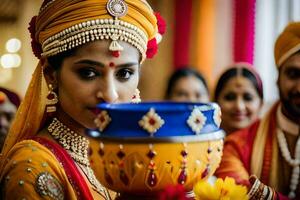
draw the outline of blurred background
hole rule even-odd
[[[139,87],[143,100],[162,100],[168,78],[171,73],[183,65],[190,65],[203,74],[208,81],[209,87],[212,90],[219,75],[226,67],[234,62],[248,62],[253,65],[262,77],[264,85],[265,101],[272,102],[278,98],[276,86],[277,70],[274,63],[273,52],[273,47],[276,37],[290,21],[300,20],[300,0],[295,0],[148,0],[156,12],[158,10],[167,22],[167,31],[162,41],[159,45],[159,52],[154,58],[146,61],[142,68],[142,75]],[[32,16],[36,15],[41,4],[42,0],[0,0],[0,85],[17,92],[20,96],[24,95],[33,71],[38,61],[32,53],[30,42],[30,35],[27,29]]]

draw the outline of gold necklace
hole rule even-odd
[[[72,158],[78,165],[86,176],[89,181],[91,184],[96,190],[96,191],[102,195],[104,194],[105,199],[111,199],[108,192],[104,188],[99,182],[95,176],[93,171],[90,166],[90,163],[88,158],[88,154],[89,140],[84,137],[78,134],[71,130],[56,118],[53,118],[53,120],[50,124],[47,129],[51,135],[69,154]]]

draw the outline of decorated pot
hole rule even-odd
[[[221,115],[220,109],[218,105],[214,103],[203,104],[199,103],[148,102],[136,104],[108,104],[104,103],[98,105],[100,112],[95,122],[100,130],[91,134],[97,139],[98,144],[97,154],[101,159],[95,165],[99,180],[105,187],[122,194],[142,195],[155,194],[171,184],[180,184],[184,186],[187,191],[191,191],[195,183],[202,179],[206,179],[214,173],[221,160],[223,145],[224,132],[220,129]]]

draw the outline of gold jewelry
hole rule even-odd
[[[97,19],[83,22],[72,26],[50,37],[42,43],[42,47],[43,51],[42,56],[53,56],[57,54],[74,48],[78,46],[82,45],[91,41],[98,40],[110,39],[112,41],[109,47],[109,51],[120,51],[124,49],[117,41],[123,41],[128,43],[132,45],[137,48],[142,55],[143,59],[145,58],[146,54],[148,39],[146,34],[138,27],[134,25],[118,19],[118,18],[127,14],[127,6],[125,2],[121,0],[109,0],[107,4],[107,12],[115,19]]]
[[[56,118],[53,118],[53,120],[50,124],[47,129],[51,135],[69,154],[81,169],[91,184],[99,194],[104,195],[105,199],[111,199],[108,192],[106,190],[99,182],[95,176],[93,171],[90,167],[90,163],[88,157],[89,140],[71,130]]]
[[[48,113],[52,113],[56,111],[56,106],[55,106],[58,102],[58,98],[57,94],[53,91],[53,87],[52,84],[49,84],[49,89],[46,102],[46,112]]]
[[[274,198],[274,194],[272,188],[269,187],[260,182],[260,181],[256,176],[253,175],[249,178],[255,178],[255,182],[253,183],[251,188],[249,192],[248,193],[249,200],[265,200],[263,199],[272,200]]]

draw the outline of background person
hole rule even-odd
[[[263,91],[262,82],[259,76],[253,69],[253,67],[246,63],[235,63],[221,75],[217,82],[214,94],[214,101],[218,103],[221,109],[222,113],[222,121],[221,126],[224,131],[228,134],[248,126],[258,119],[259,114],[263,104]]]
[[[299,135],[300,109],[300,22],[294,22],[289,24],[279,36],[276,41],[274,50],[275,54],[275,60],[279,74],[277,84],[280,95],[280,99],[262,119],[254,123],[248,128],[232,134],[226,138],[221,164],[217,170],[216,175],[223,178],[230,176],[240,183],[252,186],[251,195],[253,199],[285,199],[300,199],[300,189],[299,184],[300,172],[299,168],[300,164],[300,139]],[[251,174],[256,175],[258,179],[254,178],[248,179]],[[270,195],[265,195],[268,191]]]
[[[166,100],[176,101],[178,102],[182,101],[201,102],[208,102],[209,100],[209,94],[207,84],[205,78],[198,72],[193,69],[188,67],[184,67],[184,68],[178,70],[173,73],[170,77],[167,86],[165,97]]]

